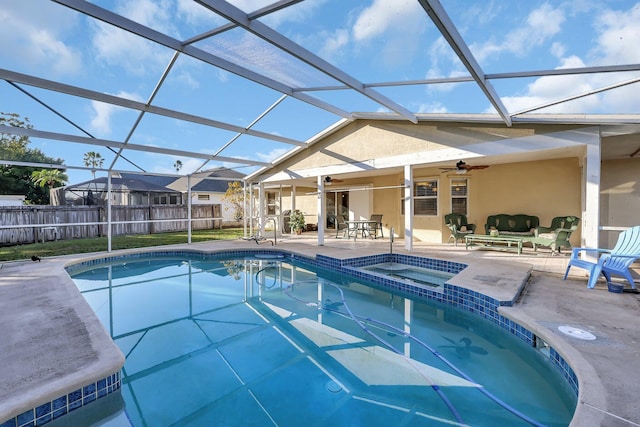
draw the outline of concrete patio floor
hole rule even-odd
[[[531,330],[557,350],[568,360],[579,379],[580,393],[572,426],[640,426],[640,408],[634,400],[640,393],[640,294],[616,294],[609,292],[603,281],[594,289],[587,289],[585,271],[573,269],[568,280],[562,280],[569,255],[551,256],[549,250],[525,248],[523,255],[475,248],[466,251],[463,244],[424,245],[416,243],[411,253],[404,251],[404,241],[398,240],[391,245],[388,238],[373,240],[350,240],[326,238],[323,246],[318,246],[316,233],[304,233],[299,236],[278,237],[276,247],[266,240],[257,245],[253,240],[218,241],[170,247],[205,251],[246,248],[271,248],[312,256],[322,254],[337,258],[347,258],[392,252],[452,260],[468,264],[464,285],[478,291],[500,297],[502,293],[517,292],[527,283],[514,307],[501,307],[501,313]],[[39,264],[29,261],[0,263],[0,411],[0,423],[24,410],[76,388],[83,378],[96,378],[118,366],[122,357],[65,272],[63,266],[81,259],[103,257],[105,253],[43,259]],[[596,335],[596,340],[588,341],[564,334],[557,329],[564,324]],[[482,281],[488,275],[501,277],[500,287]],[[72,312],[73,316],[47,316],[47,312]],[[130,250],[116,253],[138,252]]]

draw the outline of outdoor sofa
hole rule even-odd
[[[490,235],[492,230],[497,230],[499,235],[504,236],[527,237],[535,236],[536,229],[539,227],[539,218],[536,216],[521,214],[510,215],[508,214],[489,215],[485,227],[485,231],[487,235]]]

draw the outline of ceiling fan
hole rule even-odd
[[[469,171],[474,170],[479,170],[484,169],[489,167],[489,165],[476,165],[474,166],[466,164],[464,161],[461,160],[457,162],[455,167],[444,168],[440,168],[443,172],[447,172],[454,171],[459,174],[463,174]]]
[[[340,183],[344,181],[340,179],[336,179],[329,176],[326,176],[324,179],[325,185],[330,185],[333,183]]]

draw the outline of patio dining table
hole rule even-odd
[[[345,222],[348,228],[347,231],[347,237],[349,238],[353,237],[356,242],[357,238],[359,232],[364,239],[366,235],[371,236],[370,230],[376,225],[377,221],[367,220],[349,220]]]

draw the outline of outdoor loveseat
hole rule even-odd
[[[499,235],[507,236],[528,237],[534,236],[536,229],[539,225],[539,218],[536,216],[521,214],[512,215],[506,214],[499,214],[489,216],[485,225],[485,231],[488,236],[492,230],[497,230]]]
[[[538,227],[535,231],[535,237],[527,237],[525,240],[533,245],[534,250],[536,250],[538,246],[550,247],[552,253],[560,253],[562,247],[571,249],[570,238],[572,233],[577,230],[580,218],[572,216],[553,217],[550,227]]]

